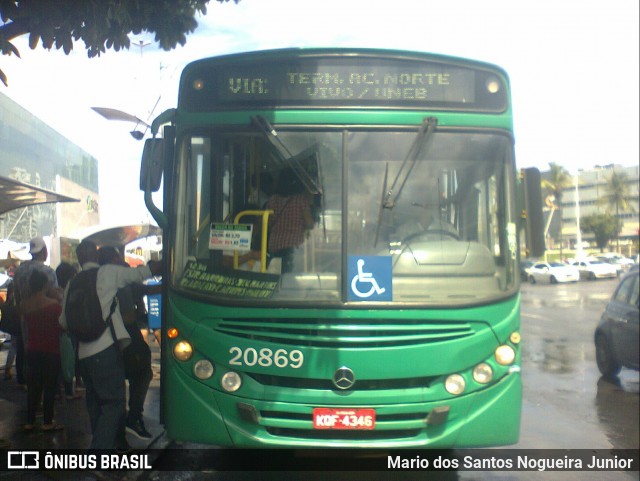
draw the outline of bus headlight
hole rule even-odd
[[[199,379],[204,380],[208,379],[213,376],[215,370],[213,365],[210,361],[205,359],[201,359],[194,364],[193,371],[194,375]]]
[[[445,388],[450,394],[457,395],[461,394],[464,390],[466,386],[465,380],[461,375],[457,374],[452,375],[448,376],[445,382]]]
[[[186,341],[180,341],[174,346],[173,351],[174,356],[177,360],[184,361],[188,361],[192,357],[193,353],[193,349],[191,345]]]
[[[495,354],[495,358],[498,363],[502,365],[509,365],[513,363],[516,357],[514,349],[508,345],[501,345],[496,349]]]
[[[223,375],[221,381],[221,385],[224,390],[228,392],[236,392],[241,387],[242,381],[241,377],[237,372],[229,371]]]
[[[475,381],[481,384],[485,384],[490,382],[493,378],[493,371],[490,365],[486,363],[481,363],[474,367],[473,372],[473,377]]]

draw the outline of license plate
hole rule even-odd
[[[313,429],[355,430],[372,430],[375,426],[375,410],[367,408],[352,409],[350,408],[340,408],[336,409],[328,408],[313,408]]]

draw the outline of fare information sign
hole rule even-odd
[[[210,228],[209,249],[214,250],[230,250],[245,251],[250,249],[252,234],[252,224],[234,224],[212,223]]]

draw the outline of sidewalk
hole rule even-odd
[[[55,421],[64,425],[64,431],[44,432],[37,428],[31,432],[26,432],[23,428],[26,418],[26,404],[27,392],[15,383],[15,367],[13,371],[14,376],[12,380],[4,380],[4,366],[9,347],[6,343],[0,350],[0,440],[6,441],[9,445],[0,445],[0,449],[22,450],[37,449],[85,449],[89,447],[91,440],[90,424],[84,397],[76,400],[67,400],[61,390],[60,395],[55,404]],[[165,440],[163,427],[159,423],[159,400],[160,356],[159,347],[156,342],[151,342],[153,379],[148,392],[145,405],[144,419],[147,429],[154,437],[148,442],[127,434],[127,440],[133,449],[160,448]],[[42,418],[37,418],[35,423],[42,424]]]

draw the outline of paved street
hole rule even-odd
[[[638,372],[624,369],[616,380],[602,380],[596,366],[592,335],[601,313],[616,285],[616,279],[561,285],[523,285],[522,296],[523,375],[524,387],[523,413],[520,442],[513,448],[599,449],[624,448],[636,449],[640,446],[638,417],[640,383]],[[68,428],[61,432],[25,434],[21,429],[26,393],[16,388],[13,381],[0,381],[0,437],[9,439],[13,447],[18,449],[84,447],[89,446],[88,421],[83,400],[71,401],[59,400],[56,407],[58,421]],[[157,344],[153,344],[153,364],[155,376],[147,400],[145,419],[149,429],[156,437],[150,447],[188,449],[193,457],[215,455],[218,450],[197,450],[201,445],[169,443],[157,421],[159,410],[159,354]],[[155,481],[179,479],[189,480],[220,479],[257,479],[250,471],[252,458],[244,460],[248,471],[231,473],[169,472],[131,472],[110,475],[110,479],[149,479]],[[601,480],[603,473],[578,472],[554,473],[553,479],[534,472],[460,472],[451,474],[451,479],[468,480],[526,480],[530,479]],[[638,472],[632,473],[607,473],[606,480],[638,480]],[[403,473],[402,479],[425,479],[425,473]],[[282,479],[282,473],[261,473],[259,479]],[[304,479],[326,479],[326,473],[306,473]],[[128,438],[133,448],[144,448],[148,445],[133,438]],[[371,479],[389,479],[389,472],[366,476]],[[57,473],[54,479],[77,479],[68,474]],[[0,353],[0,365],[4,366],[5,348]],[[355,479],[351,472],[339,479]],[[53,479],[42,473],[41,479]]]

